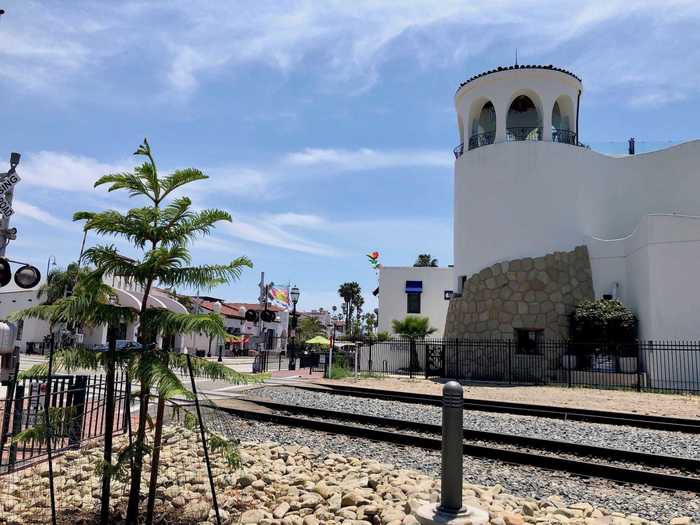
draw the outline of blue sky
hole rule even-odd
[[[240,281],[211,294],[238,301],[255,300],[260,270],[275,282],[294,282],[302,289],[301,308],[338,305],[337,288],[342,281],[357,280],[368,293],[377,283],[364,254],[378,249],[385,265],[410,265],[418,253],[429,252],[444,265],[452,262],[452,149],[458,141],[452,97],[460,81],[484,70],[512,64],[516,46],[522,63],[554,64],[577,73],[584,82],[580,122],[581,139],[604,152],[622,152],[627,137],[636,136],[640,150],[697,137],[700,85],[700,3],[693,1],[449,1],[207,1],[40,2],[4,0],[0,27],[1,150],[22,152],[13,223],[20,237],[8,247],[8,256],[45,268],[48,255],[55,255],[62,266],[79,255],[81,228],[69,220],[77,209],[128,208],[130,201],[92,188],[92,182],[103,173],[128,169],[135,163],[130,154],[146,135],[163,170],[194,165],[212,177],[190,194],[198,207],[216,206],[229,210],[236,220],[194,247],[195,263],[226,261],[245,253],[256,265]]]

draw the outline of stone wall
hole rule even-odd
[[[513,338],[515,328],[544,329],[544,338],[569,338],[569,316],[577,304],[584,300],[594,298],[591,268],[587,247],[580,246],[569,252],[555,252],[542,257],[518,259],[493,265],[473,275],[466,281],[462,295],[454,297],[450,302],[446,321],[445,338]]]

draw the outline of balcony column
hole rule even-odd
[[[552,141],[552,113],[555,100],[546,99],[542,101],[543,106],[541,110],[542,118],[542,140],[550,142]]]
[[[509,105],[506,100],[505,102],[499,101],[498,105],[494,99],[494,107],[496,111],[496,126],[494,143],[506,142],[506,134],[507,116],[509,108]]]

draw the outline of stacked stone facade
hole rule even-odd
[[[587,247],[580,246],[569,252],[555,252],[542,257],[517,259],[492,265],[467,279],[462,294],[451,299],[446,320],[445,338],[513,338],[515,329],[542,329],[546,338],[567,338],[569,334],[569,316],[581,301],[594,298],[591,267]]]

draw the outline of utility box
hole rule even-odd
[[[14,324],[6,322],[0,322],[0,382],[5,384],[15,372],[16,366],[19,360],[19,348],[15,348],[15,343],[17,328]]]

